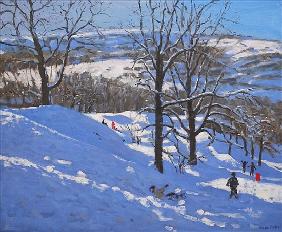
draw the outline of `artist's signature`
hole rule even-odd
[[[277,225],[270,225],[268,226],[259,226],[259,229],[264,230],[279,230],[281,227]]]

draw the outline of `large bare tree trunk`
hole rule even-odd
[[[259,153],[258,166],[261,166],[262,155],[263,147],[263,137],[261,137],[259,141]]]
[[[157,67],[155,89],[156,90],[155,97],[155,163],[157,170],[161,173],[163,173],[163,161],[162,157],[163,147],[163,115],[162,102],[160,93],[162,92],[163,80],[164,79],[163,72],[163,63],[162,59],[158,53],[157,55],[157,63],[156,61]]]
[[[42,79],[42,84],[41,88],[42,92],[42,105],[49,105],[50,103],[49,98],[49,94],[50,92],[48,86],[48,79],[47,81],[45,76],[44,78],[40,78]]]
[[[228,155],[232,156],[231,155],[232,149],[232,143],[230,141],[228,144]]]
[[[33,35],[33,39],[35,48],[38,54],[37,56],[38,62],[38,70],[41,80],[41,84],[42,84],[41,88],[42,92],[42,102],[41,100],[42,105],[49,105],[50,103],[49,98],[50,90],[48,84],[49,82],[48,77],[46,74],[46,70],[44,66],[45,61],[43,52],[38,40],[37,36]]]
[[[161,102],[160,95],[156,93],[155,98],[155,141],[155,163],[157,170],[161,173],[163,173],[163,161],[162,157],[163,147],[163,138],[162,134],[163,128],[163,114],[161,106]]]
[[[245,137],[242,137],[244,144],[245,156],[248,156],[248,150],[247,141]]]
[[[191,133],[190,137],[189,141],[190,139],[190,151],[189,164],[192,165],[196,165],[197,163],[196,147],[196,138],[195,133]]]
[[[251,159],[254,159],[255,152],[254,149],[254,142],[252,138],[251,143]]]
[[[189,147],[190,153],[189,160],[189,164],[194,165],[198,164],[197,163],[196,148],[196,144],[195,121],[195,117],[193,112],[193,108],[192,101],[188,101],[187,104],[187,108],[189,116],[189,120],[188,118],[189,124],[189,129],[190,133],[189,137],[190,149]]]

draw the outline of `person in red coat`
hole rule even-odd
[[[116,126],[114,121],[112,121],[112,129],[115,130],[116,130]]]

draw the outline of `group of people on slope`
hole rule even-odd
[[[138,145],[141,144],[141,137],[137,136],[133,137],[132,138],[132,143],[135,143],[135,141]],[[115,122],[113,121],[112,120],[111,125],[112,130],[119,131],[117,132],[122,132],[119,130],[118,129]],[[108,125],[105,121],[105,119],[103,119],[102,122],[102,124],[108,126]]]
[[[183,193],[178,194],[173,192],[166,194],[164,194],[165,190],[168,186],[169,185],[165,185],[165,186],[161,188],[157,188],[156,186],[151,186],[150,189],[151,192],[154,193],[155,196],[160,199],[164,196],[168,197],[170,199],[176,198],[175,199],[183,198],[185,197]],[[238,196],[238,193],[237,188],[239,184],[238,180],[236,177],[236,173],[234,172],[231,173],[231,178],[228,179],[226,186],[229,186],[231,191],[230,193],[230,197],[231,199],[233,195],[237,200]],[[250,167],[250,176],[254,176],[254,172],[256,169],[254,162],[250,162],[252,163],[248,166],[247,165],[248,162],[246,161],[241,161],[242,165],[243,173],[247,172],[246,171],[246,167]],[[111,125],[113,130],[117,130],[116,126],[114,121],[112,121],[112,125]],[[103,118],[102,124],[107,125],[107,124]],[[139,144],[141,142],[138,137],[137,138],[137,143]]]
[[[165,196],[171,199],[176,198],[174,199],[184,198],[184,197],[183,193],[179,194],[173,193],[164,194],[165,190],[168,186],[169,185],[165,185],[165,186],[161,188],[157,188],[156,186],[152,186],[151,185],[150,190],[156,197],[160,199],[164,197]],[[231,176],[228,180],[226,186],[229,186],[231,191],[230,194],[230,198],[234,197],[233,196],[237,199],[238,197],[238,193],[237,188],[239,184],[239,182],[237,178],[236,177],[236,173],[232,171]],[[250,167],[250,176],[254,176],[254,172],[256,169],[254,162],[251,162],[251,165],[247,166]],[[243,172],[244,174],[246,171],[247,163],[249,162],[245,161],[240,161],[242,162]]]
[[[237,188],[239,184],[238,179],[236,177],[236,173],[234,172],[231,173],[231,178],[228,179],[226,186],[229,186],[231,191],[230,193],[230,197],[231,199],[233,195],[236,198],[238,198],[238,195]],[[256,166],[255,166],[254,162],[250,162],[252,163],[248,166],[247,165],[248,162],[246,161],[241,161],[242,165],[243,173],[247,172],[246,171],[246,167],[251,167],[250,168],[250,176],[254,176],[254,171],[256,170]]]
[[[250,176],[254,176],[254,171],[256,170],[256,166],[255,166],[254,162],[251,162],[251,165],[247,166],[247,163],[249,162],[245,161],[241,161],[242,165],[243,173],[247,172],[246,171],[246,167],[250,167]]]
[[[117,129],[116,125],[114,121],[112,121],[111,126],[111,127],[113,130],[117,130]],[[108,125],[105,121],[105,119],[103,119],[102,122],[102,124],[108,126]]]
[[[111,128],[114,130],[119,131],[116,126],[116,124],[113,120],[111,123]],[[102,122],[102,124],[108,126],[108,125],[105,121],[105,119],[103,119]]]

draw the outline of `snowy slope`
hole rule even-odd
[[[217,47],[224,50],[224,54],[223,61],[232,69],[226,73],[227,78],[226,79],[227,84],[226,86],[231,88],[242,87],[250,87],[254,89],[253,93],[257,96],[266,96],[275,101],[282,100],[281,96],[282,88],[282,45],[281,41],[272,41],[241,37],[229,37],[221,39]],[[216,41],[211,41],[212,46]]]
[[[282,203],[282,165],[281,156],[274,159],[265,154],[263,166],[259,170],[262,175],[262,181],[258,183],[246,174],[241,173],[239,160],[247,158],[239,151],[232,157],[225,154],[222,144],[207,145],[206,136],[202,134],[198,138],[200,154],[207,157],[195,167],[186,167],[185,174],[177,174],[171,165],[165,160],[165,175],[158,174],[153,165],[153,150],[150,140],[150,130],[135,133],[142,137],[142,144],[131,143],[130,134],[126,126],[134,130],[153,120],[152,115],[138,115],[134,112],[125,112],[121,114],[95,114],[85,115],[57,106],[45,106],[43,107],[17,110],[13,109],[1,109],[1,150],[0,159],[1,181],[1,212],[0,231],[195,231],[241,231],[260,230],[265,226],[282,229],[281,217]],[[162,186],[169,183],[168,191],[184,191],[187,197],[183,200],[156,199],[148,189],[152,185]],[[239,199],[228,200],[228,190],[225,185],[231,171],[236,171],[239,178]],[[114,119],[120,132],[112,130],[101,123],[103,117],[109,124]]]

